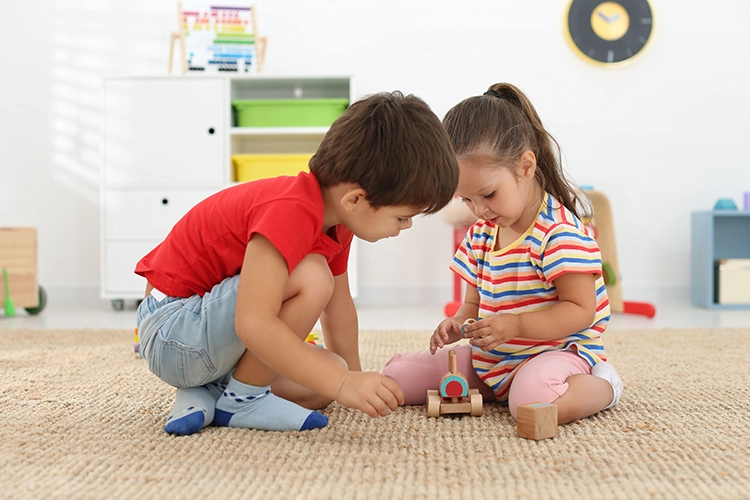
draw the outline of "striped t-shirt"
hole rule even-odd
[[[473,365],[476,372],[493,390],[500,401],[507,400],[510,384],[516,372],[525,361],[544,351],[569,350],[576,352],[592,366],[606,357],[600,335],[610,320],[610,309],[602,274],[601,256],[597,243],[588,234],[585,225],[551,195],[546,194],[533,225],[513,243],[493,252],[498,228],[492,223],[480,220],[469,229],[450,266],[452,270],[478,290],[480,297],[479,320],[501,313],[522,313],[543,310],[552,306],[559,300],[553,281],[566,273],[589,273],[597,275],[596,284],[597,301],[595,317],[591,327],[557,340],[543,341],[515,338],[486,352],[477,347],[472,348]]]

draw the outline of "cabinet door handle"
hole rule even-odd
[[[209,127],[211,128],[208,128],[208,132],[211,136],[212,135],[215,133],[215,129],[213,127]]]
[[[169,202],[168,198],[164,197],[166,198],[162,198],[161,203],[166,206]]]

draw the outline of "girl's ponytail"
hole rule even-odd
[[[508,83],[498,83],[489,87],[485,95],[498,98],[519,111],[521,116],[516,120],[521,120],[530,126],[529,132],[523,137],[527,148],[533,151],[537,159],[536,178],[543,190],[547,191],[580,219],[584,212],[589,212],[577,190],[566,177],[562,167],[560,146],[554,137],[547,132],[536,110],[530,101],[520,89]]]

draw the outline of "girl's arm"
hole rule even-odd
[[[505,342],[518,337],[542,341],[559,339],[589,327],[593,322],[596,310],[596,275],[592,274],[569,273],[558,277],[554,282],[559,298],[558,303],[543,311],[515,314],[500,314],[467,326],[464,330],[472,335],[471,344],[486,350],[490,350]]]
[[[520,337],[537,340],[552,340],[562,338],[571,334],[585,329],[593,323],[596,310],[596,275],[590,274],[569,273],[558,277],[554,282],[559,298],[558,303],[546,310],[518,315],[520,322]]]
[[[480,296],[477,288],[467,284],[464,300],[462,304],[454,316],[460,325],[467,319],[477,319],[480,301]]]
[[[334,288],[331,299],[322,314],[320,320],[323,331],[326,348],[339,355],[346,361],[350,370],[355,371],[362,371],[358,347],[358,319],[356,309],[349,290],[348,272],[334,277]]]
[[[464,301],[453,317],[444,319],[438,326],[433,333],[430,339],[430,353],[435,354],[438,349],[442,349],[445,345],[454,343],[463,338],[461,332],[461,327],[464,321],[469,318],[476,319],[478,315],[480,297],[477,288],[467,284]]]

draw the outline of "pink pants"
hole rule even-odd
[[[404,394],[406,405],[425,404],[427,389],[437,389],[441,379],[448,370],[448,352],[452,349],[456,351],[457,369],[467,377],[469,387],[479,389],[485,401],[492,401],[496,399],[492,389],[484,383],[474,371],[471,360],[471,346],[465,344],[458,346],[439,350],[435,355],[431,355],[428,350],[395,355],[386,364],[382,373],[397,382]],[[550,351],[538,355],[527,362],[519,369],[511,384],[508,399],[509,408],[514,419],[516,418],[516,409],[519,404],[539,402],[551,403],[567,391],[567,379],[573,374],[590,374],[591,368],[585,360],[572,351]]]

